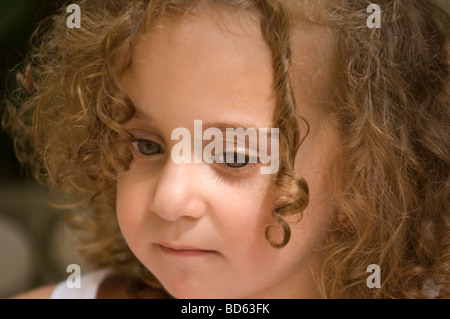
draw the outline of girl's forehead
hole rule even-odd
[[[170,126],[179,118],[179,124],[185,120],[186,116],[178,116],[189,109],[189,115],[194,117],[188,122],[198,119],[220,121],[230,114],[254,118],[265,118],[264,127],[269,127],[275,103],[273,92],[273,73],[271,52],[263,38],[258,23],[254,22],[254,27],[242,28],[237,24],[226,30],[210,16],[198,14],[190,17],[172,18],[162,18],[156,26],[146,34],[142,35],[134,47],[132,64],[123,77],[124,88],[141,114],[147,111],[160,122],[164,122],[169,116],[172,120]],[[226,19],[235,18],[231,16]]]
[[[226,34],[251,36],[252,35],[260,34],[260,17],[256,12],[243,8],[232,8],[224,6],[216,6],[206,3],[201,3],[186,12],[169,13],[165,14],[153,21],[148,22],[149,25],[142,28],[144,34],[150,31],[163,31],[167,29],[182,26],[188,30],[197,26],[204,28],[216,28]]]
[[[200,69],[203,65],[210,66],[207,62],[216,61],[213,69],[207,71],[213,73],[223,71],[238,72],[250,76],[254,74],[260,77],[261,65],[265,65],[265,69],[272,68],[272,53],[263,38],[258,23],[254,20],[252,27],[249,22],[245,28],[238,24],[232,24],[226,29],[205,11],[202,16],[198,13],[194,16],[184,16],[177,19],[170,17],[163,17],[155,27],[147,33],[139,37],[139,41],[134,45],[133,56],[134,64],[147,61],[156,68],[161,65],[154,65],[157,60],[166,64],[166,76],[171,70],[179,76],[187,76],[190,71]],[[226,18],[235,20],[236,16],[230,16]],[[236,64],[240,65],[236,68]]]
[[[161,17],[153,27],[145,33],[141,34],[133,47],[133,62],[131,70],[134,74],[127,79],[134,87],[144,66],[136,66],[150,58],[154,62],[148,72],[162,79],[172,76],[181,80],[189,77],[193,74],[198,75],[202,67],[207,68],[203,75],[212,79],[205,84],[205,90],[212,85],[211,91],[224,86],[224,82],[214,82],[228,71],[228,81],[233,81],[225,86],[228,91],[238,90],[246,86],[245,82],[251,82],[253,91],[260,89],[259,95],[267,97],[266,101],[273,97],[272,87],[258,86],[261,81],[273,82],[272,52],[262,35],[259,16],[251,11],[245,10],[228,9],[221,11],[208,7],[199,7],[185,15],[168,15]],[[304,106],[306,101],[325,99],[331,79],[329,75],[330,65],[332,60],[330,46],[330,34],[327,28],[304,22],[295,24],[291,31],[292,47],[291,79],[297,100]],[[251,103],[246,103],[247,107],[261,108]],[[145,79],[141,79],[140,85],[149,82]],[[215,104],[220,104],[225,100],[222,99]],[[245,95],[241,95],[241,100],[245,100]],[[139,90],[148,90],[144,86]]]

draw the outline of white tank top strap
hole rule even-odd
[[[71,288],[67,285],[67,281],[65,280],[61,282],[56,286],[51,295],[49,299],[96,299],[99,287],[103,281],[111,271],[110,269],[101,269],[81,276],[80,284],[79,288],[75,287]]]

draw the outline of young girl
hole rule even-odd
[[[36,178],[53,189],[71,195],[70,205],[81,213],[70,222],[80,234],[84,256],[101,271],[83,277],[81,288],[68,289],[65,282],[26,293],[21,297],[56,298],[87,295],[98,298],[448,298],[450,293],[449,100],[449,14],[430,0],[377,1],[378,10],[369,1],[265,0],[162,0],[140,1],[79,1],[81,28],[67,28],[65,9],[41,35],[24,71],[19,73],[21,87],[3,120],[14,138],[19,159],[33,166]],[[230,152],[214,148],[214,160],[174,161],[174,150],[180,141],[173,133],[180,128],[194,136],[187,158],[195,158],[194,144],[203,147],[213,138],[197,137],[211,127],[223,132],[235,128],[251,128],[259,132],[279,128],[279,136],[267,143],[271,152],[278,156],[278,170],[272,174],[262,174],[263,160],[249,161],[261,152],[261,143],[257,148],[216,137],[215,144],[237,146]],[[199,133],[194,124],[200,119],[203,126]]]

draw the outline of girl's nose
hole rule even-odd
[[[162,169],[158,177],[153,195],[149,204],[151,210],[162,218],[169,221],[174,221],[182,217],[194,219],[199,219],[206,213],[207,207],[204,195],[207,186],[200,176],[204,176],[204,172],[202,172],[202,164],[196,163],[175,163],[169,160]]]

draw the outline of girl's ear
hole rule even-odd
[[[343,225],[347,228],[352,228],[352,224],[349,217],[348,216],[345,212],[343,208],[341,207],[336,199],[333,199],[333,211],[334,217],[339,223]]]
[[[339,209],[335,211],[335,217],[339,222],[340,223],[349,228],[351,224],[347,214],[344,213],[343,210]]]

